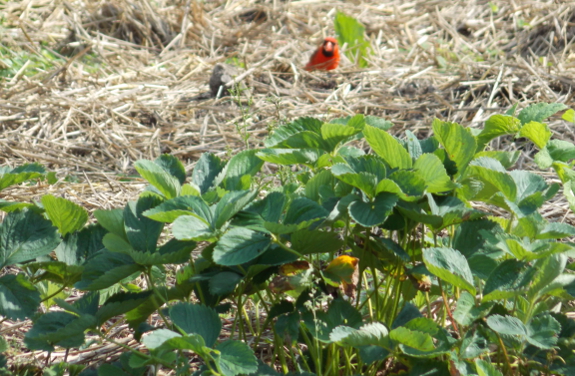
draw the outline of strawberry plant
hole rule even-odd
[[[121,373],[142,375],[149,366],[182,374],[237,376],[241,374],[374,375],[384,369],[415,375],[569,375],[575,373],[575,322],[565,314],[575,294],[575,276],[568,261],[574,254],[574,226],[546,221],[539,211],[561,190],[573,208],[573,144],[553,139],[545,119],[566,108],[558,104],[537,104],[515,114],[516,108],[489,118],[481,130],[435,119],[432,136],[421,141],[408,131],[402,140],[386,132],[393,124],[376,117],[359,115],[327,121],[303,117],[275,130],[262,149],[244,151],[225,161],[210,153],[202,154],[189,178],[179,160],[166,154],[154,161],[139,160],[134,167],[150,186],[124,208],[95,211],[95,223],[89,225],[86,210],[69,201],[46,194],[38,204],[1,203],[0,208],[8,212],[0,229],[0,267],[18,267],[18,274],[4,272],[0,280],[0,316],[12,319],[33,318],[33,327],[25,335],[25,345],[32,350],[52,351],[57,348],[79,348],[89,334],[114,343],[107,330],[124,319],[142,349],[116,343],[127,351],[117,362],[83,370],[82,375]],[[489,149],[490,142],[497,137],[523,137],[540,148],[535,160],[541,169],[553,168],[562,184],[548,182],[538,173],[514,168],[521,153]],[[17,183],[35,176],[25,167],[6,180]],[[74,288],[84,293],[72,303],[64,298]],[[41,303],[60,307],[38,315],[37,310]],[[191,354],[202,359],[200,368],[192,372]],[[262,173],[264,162],[275,174]],[[566,111],[564,118],[572,121],[573,112]],[[223,316],[228,324],[223,335]],[[268,344],[268,355],[261,355]]]

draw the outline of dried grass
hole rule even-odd
[[[575,16],[573,3],[560,1],[491,1],[499,8],[494,12],[487,0],[433,1],[368,0],[348,2],[309,0],[295,2],[276,0],[183,1],[149,0],[95,1],[11,0],[0,3],[2,47],[41,57],[41,48],[51,49],[61,60],[48,70],[29,77],[21,73],[2,81],[0,92],[0,164],[16,165],[38,161],[63,178],[73,176],[78,181],[54,186],[16,187],[2,192],[5,199],[29,201],[48,191],[64,195],[91,209],[122,206],[141,191],[143,180],[134,177],[133,162],[141,158],[153,159],[165,152],[179,156],[190,171],[201,152],[212,152],[224,157],[247,147],[237,128],[246,128],[248,148],[260,147],[269,129],[303,115],[331,118],[359,113],[381,116],[395,123],[392,132],[401,136],[407,128],[420,137],[428,137],[433,117],[477,127],[493,113],[502,112],[514,103],[561,102],[573,106]],[[320,38],[333,34],[332,18],[337,8],[355,17],[365,25],[373,50],[367,69],[358,69],[345,57],[336,73],[307,73],[301,69]],[[250,89],[236,98],[205,99],[212,67],[228,59],[234,59],[247,67],[243,81]],[[575,223],[565,201],[558,196],[543,212],[547,219]],[[522,167],[531,169],[534,150],[508,138],[499,140],[497,147],[506,150],[523,150]],[[575,142],[573,127],[556,117],[549,121],[555,137]],[[11,323],[4,321],[0,331],[14,333]]]

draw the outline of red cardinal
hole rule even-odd
[[[321,70],[331,70],[336,69],[339,63],[340,57],[338,43],[336,39],[332,37],[326,37],[321,46],[314,52],[309,61],[305,67],[306,71]]]

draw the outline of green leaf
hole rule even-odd
[[[124,210],[124,222],[126,235],[130,243],[135,250],[143,252],[153,252],[156,250],[157,242],[165,224],[150,219],[144,216],[143,212],[160,204],[159,199],[154,196],[141,196],[137,202],[129,201]]]
[[[223,182],[224,187],[228,190],[246,190],[250,188],[251,179],[247,179],[248,176],[251,177],[255,175],[261,168],[264,162],[256,156],[257,150],[246,150],[236,154],[229,161],[226,166],[226,175]]]
[[[422,154],[416,161],[413,167],[417,172],[418,176],[424,180],[427,187],[426,191],[430,193],[438,193],[450,191],[456,187],[455,183],[453,183],[449,177],[441,160],[435,154]]]
[[[8,213],[1,225],[0,230],[0,269],[5,266],[26,262],[49,253],[58,246],[60,239],[56,229],[49,220],[43,218],[40,214],[27,210],[23,211]]]
[[[575,180],[571,180],[564,183],[563,189],[564,196],[568,202],[569,206],[572,211],[575,211]]]
[[[271,243],[271,239],[267,236],[261,233],[240,227],[236,227],[231,229],[222,236],[215,246],[213,254],[213,259],[217,264],[227,266],[233,266],[242,264],[252,260],[266,251],[269,247]]]
[[[54,351],[54,344],[66,348],[80,347],[85,342],[84,331],[89,328],[94,326],[96,321],[93,315],[85,315],[78,317],[66,312],[47,312],[39,317],[34,323],[33,327],[25,335],[24,342],[29,349],[33,350]]]
[[[0,277],[0,316],[6,317],[12,320],[23,320],[28,317],[32,317],[40,305],[40,294],[32,283],[22,274],[15,275],[8,274]]]
[[[320,191],[326,187],[332,187],[334,184],[334,179],[332,173],[328,170],[322,170],[314,176],[306,183],[305,188],[305,194],[308,199],[315,201],[319,201],[321,196]]]
[[[396,139],[385,131],[368,125],[366,125],[363,131],[365,138],[372,149],[378,155],[392,168],[407,169],[412,167],[412,159],[408,152]]]
[[[519,170],[513,170],[509,174],[515,182],[516,190],[516,197],[514,201],[507,199],[505,201],[509,208],[520,218],[528,216],[536,211],[547,201],[553,197],[557,192],[559,187],[558,184],[547,185],[543,177],[527,171]]]
[[[153,255],[158,258],[150,265],[175,264],[181,264],[186,262],[190,260],[191,253],[196,247],[196,242],[190,241],[180,241],[172,238],[158,249],[158,253]]]
[[[124,213],[122,209],[118,208],[119,209],[103,210],[98,210],[94,211],[94,215],[98,221],[98,224],[105,228],[106,230],[127,240],[126,231],[125,233],[123,214]]]
[[[55,299],[58,306],[70,312],[77,314],[79,316],[85,314],[95,316],[99,306],[100,292],[89,292],[82,295],[83,296],[71,304],[66,302],[62,299]]]
[[[249,346],[242,342],[234,340],[228,340],[219,344],[216,348],[220,353],[215,359],[224,376],[235,376],[241,374],[250,374],[256,371],[258,363],[253,352]]]
[[[460,324],[466,326],[470,326],[474,322],[486,316],[489,312],[493,304],[491,303],[476,304],[475,298],[470,294],[466,291],[461,293],[461,294],[457,302],[456,308],[453,312],[453,316],[456,321]]]
[[[331,146],[321,137],[319,126],[317,129],[309,130],[303,130],[292,135],[288,138],[277,145],[277,147],[284,148],[309,149],[319,149],[323,151],[329,152],[331,150]],[[280,130],[280,133],[283,129],[279,127],[274,134],[274,137]],[[315,122],[319,122],[320,126],[322,122],[316,119],[310,119]],[[313,129],[317,123],[314,123],[312,126]]]
[[[192,173],[191,182],[200,188],[200,192],[202,195],[210,190],[210,188],[214,187],[218,176],[222,171],[226,163],[222,161],[218,157],[210,153],[203,153],[197,162]]]
[[[455,163],[457,170],[456,176],[461,175],[471,160],[474,156],[477,145],[475,137],[471,134],[469,130],[456,123],[452,123],[444,122],[435,118],[432,125],[435,136],[439,142],[446,149],[448,159]]]
[[[488,199],[498,192],[500,192],[509,200],[513,202],[516,199],[517,189],[514,179],[497,160],[485,157],[481,157],[471,162],[465,177],[471,176],[485,183],[485,187],[478,196],[482,198]]]
[[[80,280],[84,267],[77,265],[67,265],[62,262],[50,260],[46,262],[36,262],[27,264],[27,268],[32,272],[42,271],[39,277],[36,281],[44,281],[51,282],[51,284],[47,284],[48,287],[54,287],[57,291],[62,285],[67,286],[72,285]],[[44,297],[50,294],[46,291],[43,291]]]
[[[396,193],[400,198],[406,201],[414,201],[420,199],[423,195],[426,189],[426,185],[425,181],[421,178],[419,174],[413,171],[403,170],[398,170],[389,175],[389,180],[395,183],[401,190],[400,192]],[[379,189],[379,184],[377,188]]]
[[[176,239],[181,240],[197,240],[195,241],[209,240],[215,237],[216,235],[214,231],[206,221],[194,215],[184,215],[179,217],[173,222],[172,233]]]
[[[188,334],[197,334],[201,336],[205,342],[206,346],[213,347],[220,333],[222,325],[218,314],[214,309],[203,305],[180,302],[169,308],[169,314],[172,321],[181,329]]]
[[[408,151],[412,159],[412,160],[416,160],[420,158],[423,153],[422,147],[420,141],[418,140],[416,135],[412,132],[408,130],[405,131],[406,136],[406,140],[405,140],[407,148]]]
[[[379,129],[386,131],[392,127],[393,127],[393,123],[389,121],[382,118],[370,115],[364,117],[366,124]]]
[[[171,239],[159,248],[157,252],[141,252],[133,249],[129,243],[114,234],[109,233],[104,236],[103,242],[107,249],[110,251],[129,255],[136,264],[145,266],[149,266],[167,264],[180,264],[189,261],[190,252],[195,248],[196,243],[188,241],[180,241],[175,239]]]
[[[572,109],[567,109],[562,116],[562,119],[568,122],[574,123],[575,121],[575,111]]]
[[[546,147],[550,156],[555,161],[569,162],[575,158],[575,146],[572,142],[561,140],[551,140],[547,143]]]
[[[519,133],[519,137],[525,137],[529,139],[534,143],[541,149],[544,148],[551,137],[551,132],[547,124],[532,121],[523,125]]]
[[[82,275],[82,280],[75,285],[76,288],[84,290],[99,290],[107,288],[141,270],[141,266],[135,264],[131,257],[125,254],[110,252],[105,250],[99,252],[93,257],[87,260],[84,271]]]
[[[535,260],[534,267],[537,271],[534,276],[530,287],[527,294],[529,299],[532,300],[539,296],[542,289],[543,289],[564,271],[567,260],[567,256],[563,254],[555,254],[541,259]]]
[[[365,57],[369,54],[370,48],[369,42],[364,39],[365,27],[354,18],[338,10],[335,17],[334,24],[334,28],[338,37],[338,41],[341,46],[347,44],[346,54],[351,61],[355,61],[359,67],[364,68],[368,66],[368,62]]]
[[[178,177],[172,175],[161,166],[149,160],[139,160],[135,162],[134,166],[140,175],[161,192],[166,198],[170,199],[179,195],[181,188],[181,184]]]
[[[361,132],[365,124],[363,119],[363,115],[359,114],[353,118],[357,120],[351,122],[352,126],[332,123],[323,123],[321,127],[321,132],[322,138],[330,144],[332,148],[330,152],[334,150],[339,143]]]
[[[537,165],[540,169],[545,170],[549,169],[553,164],[553,159],[549,153],[547,146],[543,147],[538,153],[536,153],[534,160]]]
[[[375,188],[378,184],[377,176],[373,174],[366,172],[355,173],[350,167],[344,164],[339,163],[334,165],[331,170],[332,174],[342,181],[361,190],[363,192],[370,198],[375,195]]]
[[[228,271],[224,271],[217,274],[210,278],[209,283],[209,290],[211,294],[216,295],[220,295],[224,296],[232,293],[235,289],[238,283],[242,280],[242,276],[234,272]]]
[[[346,160],[348,164],[354,172],[359,173],[363,172],[371,174],[377,177],[378,180],[385,178],[387,175],[387,170],[385,164],[382,159],[377,156],[373,154],[368,155],[364,155],[357,157],[347,157]]]
[[[386,249],[405,262],[410,262],[411,258],[407,252],[398,244],[392,240],[387,238],[379,237],[378,239],[381,243],[385,249]]]
[[[331,232],[316,230],[309,230],[308,227],[294,232],[291,236],[291,248],[295,250],[302,255],[321,253],[330,253],[339,250],[344,244],[337,232]]]
[[[248,207],[247,210],[256,212],[266,221],[271,221],[278,222],[284,210],[287,199],[284,193],[278,192],[270,192],[266,197],[261,200],[257,201]]]
[[[433,216],[438,219],[437,223],[434,221],[430,221],[429,225],[435,230],[439,230],[448,226],[462,223],[466,221],[474,221],[484,216],[486,213],[467,207],[462,201],[457,198],[452,196],[448,196],[444,198],[438,198],[439,205],[436,204],[431,194],[427,194],[428,199]]]
[[[301,148],[306,146],[297,146],[295,141],[298,134],[307,131],[316,134],[319,139],[320,137],[321,127],[323,122],[317,119],[309,117],[303,117],[295,120],[274,130],[273,134],[268,137],[264,142],[265,147],[288,148]]]
[[[299,224],[309,221],[325,218],[329,214],[327,210],[321,206],[316,202],[304,197],[299,197],[294,199],[293,199],[286,212],[283,223],[284,225]]]
[[[168,341],[174,338],[181,338],[181,335],[171,330],[167,329],[158,329],[143,338],[142,342],[148,349],[152,350],[156,349],[161,346]]]
[[[115,294],[108,298],[102,307],[100,307],[96,314],[98,325],[102,325],[111,318],[128,312],[136,308],[147,300],[154,292],[150,290],[151,291],[136,292],[126,292],[122,291]]]
[[[340,326],[336,327],[330,334],[330,339],[334,342],[340,342],[346,345],[358,348],[363,346],[374,345],[390,349],[393,347],[389,337],[389,331],[383,324],[376,322],[369,323],[362,326],[358,329],[350,328],[352,327]]]
[[[298,335],[300,327],[300,315],[297,310],[292,312],[279,316],[276,322],[275,327],[278,336],[283,340],[289,343],[294,344],[297,340]]]
[[[412,348],[422,351],[432,351],[436,348],[433,344],[433,340],[431,335],[418,331],[408,329],[404,327],[398,327],[390,331],[389,338],[397,342],[405,345]]]
[[[11,202],[1,199],[0,200],[0,210],[1,210],[7,213],[21,210],[22,209],[27,208],[30,210],[34,210],[38,212],[39,208],[33,204],[27,203],[15,202]]]
[[[62,236],[80,230],[86,223],[88,219],[88,214],[86,210],[80,206],[64,198],[58,198],[51,195],[44,195],[41,200],[48,217],[59,230]]]
[[[107,231],[101,226],[96,224],[94,225],[90,225],[75,233],[67,235],[55,250],[57,260],[63,262],[67,265],[81,265],[91,256],[104,248],[102,240]]]
[[[384,192],[379,194],[370,202],[365,202],[359,199],[355,200],[349,205],[348,210],[351,218],[359,224],[365,227],[370,227],[379,225],[385,221],[398,201],[398,196]]]
[[[0,167],[0,191],[8,187],[9,186],[18,184],[25,181],[38,178],[43,176],[46,172],[43,166],[37,163],[31,164],[25,164],[11,170],[8,166]]]
[[[490,233],[496,233],[503,230],[501,228],[496,222],[485,219],[468,222],[463,222],[456,230],[453,242],[453,247],[461,252],[469,260],[475,253],[493,253],[492,249],[486,245],[486,240],[482,233],[484,230]],[[473,271],[473,265],[470,266]]]
[[[0,336],[0,353],[3,353],[7,351],[9,347],[7,341],[3,338],[5,337]],[[5,366],[5,364],[2,364],[0,360],[0,368]]]
[[[237,213],[254,200],[257,195],[257,191],[232,191],[223,196],[217,205],[214,211],[214,221],[213,226],[217,229],[219,229]]]
[[[169,154],[163,154],[153,162],[158,165],[171,175],[177,178],[178,182],[182,185],[184,184],[186,177],[186,173],[185,168],[181,161],[174,156]]]
[[[311,167],[316,163],[321,155],[325,153],[325,152],[319,149],[304,148],[302,149],[294,149],[271,148],[259,150],[255,155],[266,162],[283,165],[287,165],[302,164]]]
[[[484,149],[488,142],[499,136],[516,134],[520,129],[520,122],[516,117],[498,114],[497,114],[491,116],[485,123],[484,128],[477,137],[477,143],[478,143],[476,151],[480,152]]]
[[[521,155],[521,151],[518,150],[513,152],[502,151],[494,150],[488,151],[483,151],[476,153],[474,158],[486,157],[494,159],[500,162],[505,169],[509,169],[515,165]]]
[[[523,323],[518,318],[508,315],[504,316],[497,314],[489,316],[486,320],[487,324],[491,329],[500,334],[509,335],[526,336],[528,333],[527,329]]]
[[[475,363],[477,370],[478,376],[503,376],[503,374],[495,368],[493,364],[484,360],[480,359],[475,359]]]
[[[489,346],[490,342],[485,337],[483,328],[475,328],[467,332],[461,344],[460,353],[463,358],[468,359],[473,359],[486,352],[490,351]]]
[[[535,317],[528,323],[527,328],[528,334],[526,340],[532,345],[542,349],[553,349],[557,343],[561,327],[560,323],[548,313],[544,313]]]
[[[213,221],[213,215],[209,207],[201,197],[195,196],[180,196],[173,199],[162,202],[161,204],[154,207],[143,212],[143,215],[155,221],[164,222],[174,222],[179,216],[192,214],[198,217],[208,224]]]
[[[206,346],[202,337],[197,334],[189,334],[184,337],[177,334],[175,336],[171,333],[167,333],[160,334],[156,341],[149,345],[159,345],[158,351],[169,350],[190,350],[202,357],[208,357],[209,352],[213,350]],[[161,329],[154,331],[157,332],[166,330],[168,329]],[[161,341],[165,338],[164,342]]]
[[[566,237],[575,237],[575,227],[566,223],[552,222],[554,223],[548,223],[540,230],[536,236],[536,239],[560,239]]]
[[[526,262],[513,259],[504,260],[504,261],[495,268],[487,280],[485,284],[483,301],[496,300],[510,298],[524,293],[532,279],[536,270],[528,265]]]
[[[540,122],[544,120],[558,112],[567,108],[567,106],[561,103],[553,103],[549,104],[545,103],[538,103],[529,106],[521,111],[518,116],[519,121],[520,120],[521,124],[525,124],[533,121]]]
[[[476,292],[473,282],[473,276],[466,259],[458,250],[444,247],[438,248],[427,248],[423,249],[423,259],[428,270],[439,278],[455,286],[466,290],[474,296]]]

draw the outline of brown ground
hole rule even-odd
[[[208,151],[225,157],[243,149],[259,147],[269,130],[299,116],[316,116],[328,119],[360,113],[380,116],[396,124],[392,132],[401,136],[407,128],[421,137],[428,136],[433,117],[479,128],[491,114],[503,112],[514,103],[559,102],[572,106],[575,75],[575,5],[564,1],[402,0],[321,1],[243,0],[215,1],[121,0],[110,2],[101,1],[11,0],[0,2],[0,70],[17,54],[42,60],[42,52],[50,51],[60,59],[51,66],[25,70],[0,80],[0,165],[38,161],[62,179],[72,180],[58,186],[14,187],[1,192],[3,199],[27,201],[51,190],[80,203],[88,209],[117,207],[134,198],[145,184],[134,176],[133,161],[171,153],[181,158],[189,171],[201,153]],[[333,35],[333,18],[337,8],[363,22],[373,51],[367,69],[359,69],[345,57],[335,73],[308,73],[301,69],[322,37]],[[227,61],[243,65],[247,73],[243,81],[249,89],[236,97],[207,98],[209,76],[215,64]],[[521,161],[523,168],[532,168],[533,147],[507,138],[500,141],[499,148],[525,150]],[[560,197],[546,209],[545,217],[573,223],[573,216]],[[555,137],[575,141],[574,127],[556,116],[549,121]],[[3,324],[0,333],[9,331]]]

